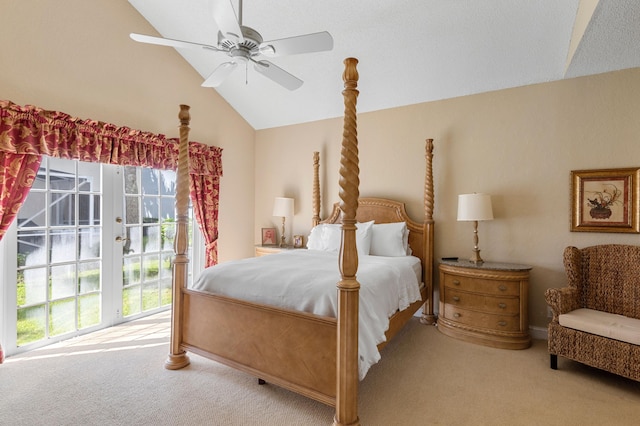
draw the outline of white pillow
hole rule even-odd
[[[409,254],[408,239],[409,232],[405,222],[393,222],[395,223],[376,224],[372,226],[371,238],[370,255],[394,257],[405,256]]]
[[[309,236],[307,243],[307,248],[311,249],[327,251],[339,251],[342,235],[342,224],[320,224],[313,228]],[[359,255],[368,255],[371,242],[371,229],[373,225],[373,221],[356,224],[356,243]]]
[[[412,250],[408,243],[409,233],[410,232],[407,226],[405,229],[403,236],[403,246],[405,250],[405,254],[408,256],[412,255]]]
[[[341,224],[325,224],[322,229],[323,235],[322,239],[325,251],[338,251],[340,246],[341,240]]]
[[[323,242],[322,237],[323,225],[318,225],[313,227],[308,237],[307,242],[307,248],[314,250],[323,250]]]
[[[374,224],[374,220],[362,223],[356,223],[356,243],[359,256],[365,255],[369,255],[370,251],[372,232],[372,228]]]

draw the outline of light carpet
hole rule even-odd
[[[159,315],[101,332],[102,340],[85,336],[65,345],[57,345],[9,357],[0,368],[0,424],[23,425],[331,425],[334,412],[332,408],[272,385],[259,386],[255,378],[191,353],[191,364],[182,370],[172,371],[162,368],[168,349],[168,315]],[[443,335],[434,326],[424,326],[415,318],[383,351],[381,361],[371,369],[360,387],[359,414],[362,425],[510,425],[637,425],[640,414],[640,383],[629,380],[561,358],[558,371],[550,370],[545,341],[535,341],[531,349],[515,351],[491,348],[462,342]],[[127,327],[144,327],[149,325],[156,327],[152,332],[140,332],[136,339],[125,338]]]

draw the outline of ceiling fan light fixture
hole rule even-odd
[[[238,51],[231,52],[232,54],[233,61],[239,64],[246,64],[249,62],[249,58],[247,53],[240,50],[236,50]]]

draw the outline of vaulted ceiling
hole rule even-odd
[[[235,70],[220,86],[201,90],[215,90],[256,130],[342,116],[344,107],[341,95],[343,60],[348,57],[357,57],[360,77],[358,111],[365,112],[629,68],[640,67],[640,0],[448,0],[245,0],[242,9],[242,24],[258,31],[266,41],[327,30],[333,37],[334,47],[332,51],[286,56],[269,60],[305,82],[299,89],[290,92],[249,67]],[[218,29],[212,14],[212,1],[230,1],[237,13],[239,0],[128,0],[131,4],[156,30],[158,36],[216,46]],[[220,64],[228,59],[224,54],[207,50],[175,49],[205,79]],[[173,49],[169,47],[140,44],[140,49]],[[131,28],[131,32],[144,33],[145,28]]]

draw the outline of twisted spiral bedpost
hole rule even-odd
[[[356,279],[358,264],[356,241],[356,216],[359,194],[359,176],[356,110],[358,73],[356,69],[357,59],[348,57],[344,62],[345,70],[343,74],[344,86],[343,94],[345,109],[339,185],[340,189],[339,193],[341,200],[340,207],[342,211],[342,240],[339,255],[339,266],[342,280],[338,283],[337,377],[335,426],[360,425],[357,410],[358,378],[358,331],[359,291],[360,285]]]
[[[179,119],[180,123],[180,135],[176,185],[176,230],[174,244],[175,256],[173,262],[172,311],[170,352],[168,358],[165,362],[165,368],[174,370],[182,368],[191,362],[180,346],[182,338],[179,323],[182,313],[182,289],[186,286],[188,275],[188,266],[189,260],[187,255],[188,243],[188,216],[189,192],[189,157],[188,148],[190,115],[189,111],[190,107],[186,105],[180,105]]]
[[[432,165],[433,153],[433,139],[426,139],[425,150],[425,161],[426,163],[424,197],[424,204],[425,220],[429,222],[433,221],[434,198],[433,175]]]
[[[434,228],[433,212],[434,210],[434,197],[433,174],[432,164],[433,160],[433,139],[426,139],[425,150],[425,159],[426,165],[424,195],[425,232],[426,236],[425,259],[424,261],[423,278],[427,287],[427,295],[428,299],[424,306],[421,321],[424,324],[435,324],[436,318],[434,313],[433,286],[433,250]]]
[[[320,195],[319,172],[319,152],[313,152],[313,195],[312,193],[313,201],[313,209],[312,226],[316,226],[320,221]]]

